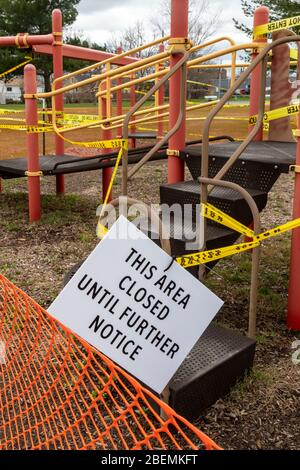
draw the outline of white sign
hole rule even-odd
[[[160,394],[223,304],[223,302],[176,262],[165,272],[171,261],[170,257],[152,241],[125,218],[121,216],[49,308],[49,312],[61,322],[141,381]]]

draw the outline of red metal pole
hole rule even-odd
[[[189,4],[188,0],[172,0],[171,5],[171,38],[184,38],[188,37],[188,10]],[[170,80],[170,116],[169,125],[171,129],[174,126],[178,118],[180,110],[180,94],[181,72],[179,69]],[[184,162],[179,158],[175,156],[170,156],[168,160],[168,179],[169,183],[176,183],[184,180]],[[169,150],[183,150],[185,146],[186,128],[185,117],[180,128],[173,137],[169,140]],[[173,54],[170,61],[171,68],[175,66],[182,56],[181,54]]]
[[[258,114],[259,110],[259,106],[260,86],[262,75],[262,67],[260,63],[254,70],[251,75],[250,88],[250,98],[249,117],[254,116]],[[269,10],[266,6],[261,6],[255,10],[254,14],[253,25],[253,30],[258,26],[265,24],[269,22]],[[263,126],[262,126],[253,141],[263,141]],[[256,39],[254,37],[254,42],[258,42],[264,44],[268,42],[268,38],[264,38]],[[244,239],[245,242],[249,242],[253,241],[252,238],[245,236]],[[251,55],[254,61],[258,54],[257,52]],[[249,125],[249,134],[253,128]],[[249,226],[252,230],[254,226],[253,223]]]
[[[291,330],[300,331],[300,228],[294,230],[292,234],[291,256],[290,271],[289,288],[288,309],[288,326]],[[295,175],[294,205],[293,219],[300,218],[300,174],[296,170]],[[300,166],[300,136],[297,137],[297,142],[296,165]],[[298,129],[300,129],[300,113],[298,116]]]
[[[118,116],[122,115],[123,113],[123,95],[122,88],[121,90],[117,90],[116,95],[117,106],[117,110],[116,111]],[[120,138],[122,137],[122,126],[120,126],[117,130],[117,137]],[[122,53],[122,47],[118,47],[116,52],[117,52],[118,55]],[[117,83],[117,85],[122,85],[122,78],[118,78]]]
[[[108,190],[113,170],[112,168],[103,168],[102,173],[102,198],[104,202],[104,200]],[[103,119],[111,117],[110,110],[110,104],[108,101],[107,96],[101,96],[101,114]],[[101,136],[102,140],[112,140],[112,131],[103,129],[101,131]],[[111,149],[103,149],[101,154],[107,154],[111,152]],[[106,89],[107,85],[106,82],[103,82],[103,88],[101,89]],[[112,199],[112,191],[109,197],[109,201],[113,200]]]
[[[63,59],[62,36],[62,14],[59,9],[55,9],[52,13],[52,23],[53,45],[53,67],[54,79],[57,79],[63,76]],[[64,155],[65,148],[63,140],[59,136],[55,135],[55,152],[57,156]],[[63,194],[65,191],[64,179],[64,175],[56,175],[56,190],[57,194]],[[56,111],[64,112],[64,95],[60,94],[55,97],[55,101]],[[62,81],[57,83],[56,88],[60,88],[64,85]]]
[[[250,116],[258,115],[259,110],[259,101],[260,87],[262,75],[262,66],[260,63],[254,70],[251,75],[250,96]],[[254,22],[253,27],[259,26],[264,24],[269,23],[269,8],[262,6],[255,10],[254,15]],[[254,140],[259,141],[263,140],[263,125],[260,130],[257,134]],[[268,38],[261,38],[257,39],[254,39],[254,41],[264,44],[268,42]],[[254,53],[252,56],[252,61],[257,57],[258,53]],[[249,133],[252,129],[252,127],[249,127]]]
[[[27,154],[28,182],[29,204],[29,215],[30,223],[40,220],[41,215],[40,196],[40,177],[37,173],[40,171],[39,160],[39,138],[37,133],[27,133],[26,139],[27,145]],[[24,83],[25,95],[34,95],[37,91],[36,67],[31,64],[27,64],[24,69]],[[37,101],[35,97],[25,98],[25,104],[26,126],[38,126],[38,112]]]

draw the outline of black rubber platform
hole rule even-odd
[[[57,156],[49,155],[39,157],[40,169],[44,176],[48,176],[60,174],[66,174],[96,170],[108,167],[113,167],[115,164],[117,155],[116,151],[106,155],[101,155],[94,157],[75,157],[68,155]],[[7,160],[0,160],[0,177],[6,179],[24,177],[27,170],[27,159],[21,157]],[[132,150],[129,154],[129,163],[132,164],[137,162],[148,152],[138,148],[135,154]],[[151,161],[166,159],[167,157],[164,151],[155,154],[151,157]]]
[[[240,158],[241,161],[250,162],[250,161],[258,163],[269,164],[276,166],[283,172],[289,172],[289,166],[295,164],[296,152],[296,143],[291,142],[280,142],[264,141],[262,142],[254,142],[249,145]],[[240,142],[227,142],[229,143],[211,144],[209,147],[209,152],[210,158],[216,157],[219,158],[228,159],[240,145]],[[202,149],[202,145],[190,145],[185,148],[186,158],[193,157],[201,157]],[[200,173],[196,176],[198,177]]]
[[[178,413],[191,420],[197,419],[200,416],[201,412],[213,404],[220,398],[227,394],[238,379],[243,379],[246,372],[252,367],[255,353],[255,342],[232,331],[219,326],[215,324],[211,324],[176,373],[170,384],[170,406],[175,409]]]

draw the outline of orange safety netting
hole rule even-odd
[[[215,443],[142,386],[134,379],[111,361],[54,319],[34,301],[0,274],[0,364],[0,426],[0,449],[101,449],[105,450],[126,449],[132,450],[153,449],[201,449],[214,450],[219,448]],[[161,418],[160,408],[164,413]]]

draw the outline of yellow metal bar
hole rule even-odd
[[[258,44],[250,43],[240,45],[235,45],[229,48],[197,58],[187,63],[188,68],[194,67],[194,65],[211,60],[218,57],[232,53],[236,53],[237,51],[245,49],[256,48]],[[151,79],[156,79],[162,76],[169,71],[169,68],[164,69],[166,70],[159,71],[149,75],[145,77],[142,77],[134,81],[127,82],[126,86],[142,83]],[[112,88],[112,91],[116,91],[124,87],[125,85],[120,85]],[[234,81],[235,79],[235,73],[234,75]],[[231,69],[232,65],[229,66]],[[232,79],[233,81],[233,74]],[[214,65],[216,64],[211,64]]]
[[[95,76],[77,83],[66,86],[59,89],[55,89],[56,81],[53,82],[53,90],[50,92],[39,93],[35,94],[35,98],[47,98],[76,89],[82,86],[90,84],[109,77],[112,78],[118,75],[118,69],[114,69],[112,70]],[[234,52],[245,49],[252,49],[258,47],[258,44],[254,43],[245,43],[247,44],[238,45],[200,57],[188,62],[188,67],[192,66],[226,55],[231,54]],[[157,60],[162,60],[170,55],[170,51],[166,51],[149,58],[143,59],[138,62],[139,66],[152,63]],[[164,70],[147,76],[147,80],[161,76],[168,72],[169,67]],[[123,72],[134,71],[136,64],[130,64],[122,67]],[[132,84],[140,83],[146,80],[143,76],[139,81],[129,82]],[[117,88],[113,86],[112,90],[116,90]]]
[[[193,53],[199,50],[210,46],[219,42],[228,41],[233,47],[236,43],[231,37],[227,36],[222,36],[217,38],[216,38],[199,45],[193,46],[190,51],[192,53]]]
[[[161,59],[159,59],[152,62],[151,63],[151,64],[142,65],[134,68],[134,73],[138,73],[137,72],[154,66],[161,63]],[[123,72],[122,73],[123,67],[119,67],[118,69],[120,72],[111,80],[116,80],[120,78],[130,78],[132,74],[128,74],[128,72]]]
[[[128,57],[141,51],[167,41],[170,39],[170,36],[165,36],[145,45],[132,49],[126,52],[122,52],[122,53],[94,64],[83,68],[65,75],[64,74],[63,80],[67,80],[75,76],[77,76],[100,67],[100,66],[105,65],[108,63],[112,63],[116,58],[116,57],[120,59],[126,57]],[[139,64],[139,61],[135,62]]]
[[[225,55],[228,55],[241,50],[255,49],[260,46],[262,45],[258,43],[246,43],[244,44],[238,45],[234,45],[226,49],[225,49],[218,51],[199,57],[188,62],[188,67],[212,60]]]
[[[54,80],[52,86],[53,90],[50,92],[36,93],[34,96],[37,98],[47,98],[55,96],[59,94],[74,90],[83,86],[91,84],[104,79],[111,78],[118,75],[118,69],[113,69],[108,72],[105,72],[100,74],[73,84],[57,89],[56,90],[55,86],[58,80]],[[167,51],[161,53],[151,57],[140,60],[139,63],[141,65],[146,64],[150,64],[155,61],[159,59],[164,59],[171,54]],[[134,71],[136,64],[129,64],[122,67],[123,71]]]
[[[111,79],[108,77],[107,76],[106,83],[106,104],[107,118],[111,118],[112,114],[111,92]],[[111,64],[107,62],[106,67],[107,72],[110,72],[111,68]]]
[[[111,88],[111,91],[114,92],[124,88],[127,87],[148,81],[151,79],[155,79],[164,75],[169,71],[169,68],[165,68],[167,69],[157,72],[153,73],[144,77],[141,77],[137,79],[132,80],[123,84],[117,85]],[[100,97],[103,93],[103,91],[100,91]],[[95,96],[99,96],[98,94]]]
[[[231,37],[227,36],[221,36],[221,37],[213,39],[207,42],[192,48],[191,52],[194,52],[206,47],[208,47],[212,45],[220,42],[227,41],[232,45],[230,46],[234,46],[237,44],[236,43]],[[234,84],[236,75],[236,66],[237,56],[236,51],[232,52],[232,63],[230,69],[231,67],[231,87]]]
[[[189,69],[209,69],[228,68],[232,68],[232,64],[200,64],[202,65],[198,65],[190,66]],[[236,68],[242,68],[247,67],[251,64],[249,63],[237,63],[236,66]]]

